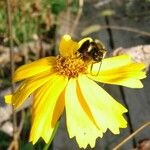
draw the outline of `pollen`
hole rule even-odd
[[[68,76],[69,78],[74,77],[72,78],[78,77],[79,74],[84,73],[85,73],[85,72],[87,69],[87,65],[81,58],[71,57],[66,57],[58,56],[56,62],[56,64],[55,68],[57,72],[61,75]]]

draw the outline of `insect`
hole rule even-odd
[[[100,62],[101,62],[99,68],[97,75],[98,75],[101,67],[102,61],[102,60],[105,56],[107,51],[104,47],[102,43],[98,40],[93,41],[87,40],[81,45],[82,46],[78,49],[77,54],[77,56],[81,57],[83,60],[91,63],[91,68],[90,70],[92,75],[92,69],[94,64]]]

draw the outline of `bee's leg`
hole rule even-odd
[[[96,75],[97,77],[99,75],[101,66],[102,64],[102,62],[106,55],[106,51],[103,55],[102,59],[99,66],[99,69]]]
[[[93,75],[92,72],[93,64],[95,63],[92,63],[90,67],[90,74]]]
[[[96,75],[97,77],[99,75],[101,66],[102,65],[102,61],[101,60],[98,71]]]
[[[98,76],[100,71],[101,65],[103,63],[100,63],[99,68],[97,73],[95,74],[92,73],[92,70],[94,63],[92,63],[90,68],[90,72],[92,76]]]

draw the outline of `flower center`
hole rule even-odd
[[[82,59],[74,57],[66,57],[58,56],[56,62],[56,71],[61,75],[67,76],[70,77],[76,77],[80,74],[78,73],[85,73],[86,69],[87,69],[87,65]]]

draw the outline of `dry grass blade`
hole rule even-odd
[[[101,30],[108,29],[108,28],[114,30],[119,30],[131,32],[139,34],[145,36],[150,36],[150,33],[145,31],[141,31],[141,30],[130,27],[122,26],[108,25],[103,25],[95,24],[90,26],[89,26],[83,30],[81,34],[82,36],[86,36],[92,33],[97,32]]]
[[[11,70],[11,81],[14,73],[14,66],[13,51],[13,43],[12,28],[12,20],[11,11],[12,13],[11,9],[10,0],[7,0],[6,4],[7,6],[7,14],[8,30],[9,44],[10,50],[10,54]],[[13,140],[8,149],[11,150],[11,149],[16,150],[20,149],[19,148],[19,145],[17,136],[16,132],[17,134],[17,123],[16,118],[16,114],[13,110],[12,114],[13,112]],[[14,91],[14,85],[12,82],[11,90],[12,94]]]
[[[118,149],[122,146],[128,141],[141,131],[145,128],[149,126],[150,126],[150,122],[148,122],[146,123],[139,128],[137,130],[127,137],[117,145],[111,150],[120,150]]]

